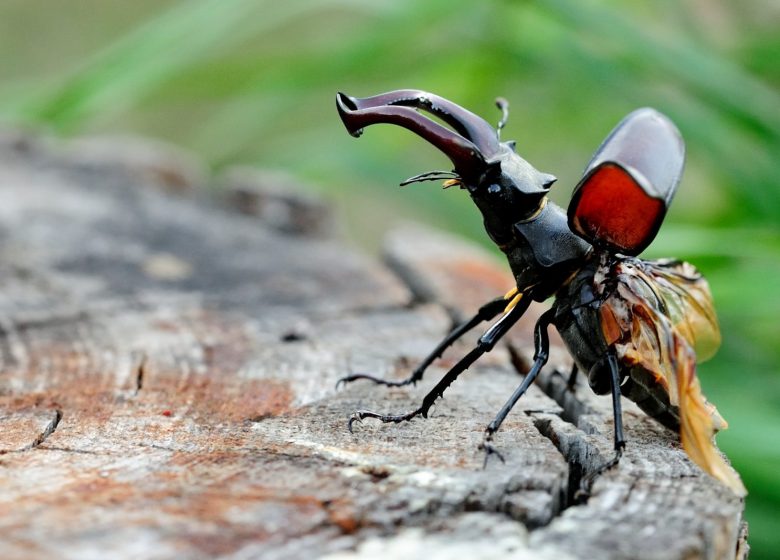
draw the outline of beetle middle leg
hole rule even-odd
[[[534,333],[534,341],[535,349],[533,366],[513,394],[486,428],[484,442],[479,446],[486,452],[485,463],[491,454],[496,454],[503,462],[503,458],[492,444],[492,438],[494,434],[498,430],[508,414],[520,398],[528,389],[548,360],[549,354],[549,338],[547,330],[555,315],[555,309],[553,308],[542,314],[535,326]]]
[[[420,407],[406,414],[388,415],[365,410],[356,411],[349,419],[348,428],[351,433],[354,422],[359,422],[366,418],[374,418],[386,423],[397,423],[409,420],[417,416],[422,416],[426,418],[430,409],[434,403],[455,380],[459,375],[465,371],[482,355],[492,350],[495,345],[523,315],[530,305],[530,298],[512,299],[515,305],[508,308],[502,317],[487,330],[479,340],[476,347],[472,350],[450,369],[434,388],[425,396]],[[507,301],[501,300],[505,307]]]
[[[518,296],[516,288],[503,297],[497,298],[483,305],[471,319],[455,327],[414,370],[408,377],[402,380],[389,380],[376,377],[368,374],[358,373],[343,377],[337,383],[337,387],[343,383],[349,383],[359,379],[365,379],[381,385],[392,387],[397,387],[415,384],[422,379],[425,371],[432,363],[443,355],[444,351],[464,335],[482,322],[491,320],[507,308],[508,303],[513,303]]]

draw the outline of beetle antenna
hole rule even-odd
[[[460,176],[456,173],[452,171],[432,171],[424,173],[412,177],[400,183],[400,186],[405,186],[409,184],[428,181],[434,181],[446,179],[460,179]]]
[[[497,108],[502,111],[502,116],[497,125],[496,133],[498,138],[500,139],[500,132],[505,126],[508,120],[509,116],[509,104],[508,100],[502,97],[498,97],[495,101]]]

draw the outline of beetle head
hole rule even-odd
[[[531,218],[544,206],[549,189],[556,177],[537,170],[515,152],[515,142],[500,142],[499,133],[506,120],[506,104],[501,99],[498,103],[505,116],[496,128],[469,111],[439,96],[416,90],[398,90],[368,98],[354,98],[341,93],[337,94],[337,108],[347,130],[354,136],[359,137],[365,127],[373,124],[386,123],[398,125],[414,132],[442,151],[453,162],[454,172],[431,172],[414,177],[401,184],[428,180],[449,179],[444,186],[458,185],[468,191],[483,215],[487,231],[497,244],[504,245],[512,240],[512,225]],[[422,115],[416,109],[424,110],[445,122],[451,129]]]

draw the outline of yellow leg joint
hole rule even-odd
[[[503,313],[507,313],[513,309],[519,302],[522,298],[523,297],[523,293],[517,293],[512,299],[506,307]]]
[[[509,300],[515,297],[518,292],[518,288],[516,287],[515,287],[504,295],[502,299]]]

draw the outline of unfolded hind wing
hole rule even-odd
[[[600,308],[603,333],[607,344],[614,348],[622,365],[628,369],[639,366],[652,375],[655,390],[666,391],[672,405],[679,408],[681,442],[688,455],[704,470],[730,487],[739,495],[747,493],[738,476],[725,462],[713,444],[713,434],[728,426],[714,407],[703,396],[696,373],[697,352],[704,357],[710,357],[719,345],[720,337],[711,297],[707,283],[691,264],[672,261],[642,261],[631,259],[619,262],[612,269],[608,283],[614,278],[614,289]]]

